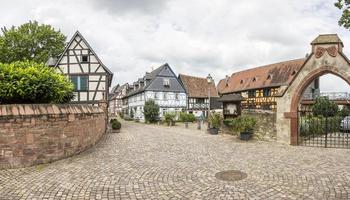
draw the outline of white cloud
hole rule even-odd
[[[290,59],[299,58],[310,52],[310,43],[319,33],[338,33],[345,44],[345,54],[350,56],[350,40],[349,31],[337,26],[337,20],[340,13],[333,5],[334,1],[328,0],[283,0],[254,0],[244,1],[222,0],[215,1],[189,0],[170,0],[166,1],[136,0],[127,1],[119,0],[85,1],[81,0],[73,1],[64,0],[52,1],[35,0],[29,1],[17,1],[3,1],[0,16],[0,22],[2,26],[18,25],[29,20],[37,20],[44,23],[49,23],[62,30],[69,38],[78,29],[90,43],[104,63],[114,72],[114,83],[132,82],[143,75],[145,71],[167,62],[174,68],[175,72],[203,76],[211,73],[217,81],[226,75],[239,70]],[[334,80],[330,78],[322,79],[326,91],[334,88],[334,84],[343,85],[336,90],[350,90],[343,80]]]

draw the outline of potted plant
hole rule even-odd
[[[111,122],[111,126],[113,134],[114,133],[119,133],[121,128],[121,123],[116,119],[112,119]]]
[[[184,122],[186,128],[188,128],[188,126],[190,122],[194,122],[196,120],[194,115],[190,113],[182,112],[180,114],[180,121]]]
[[[233,130],[240,133],[240,139],[243,140],[249,140],[252,138],[254,129],[255,129],[257,123],[255,118],[246,116],[241,116],[234,119],[232,125],[233,123]]]
[[[167,113],[166,113],[164,117],[166,122],[167,122],[168,126],[173,126],[175,125],[176,113],[169,112]]]
[[[209,127],[208,128],[209,133],[212,134],[218,134],[220,126],[221,126],[221,117],[219,113],[213,113],[209,115],[209,117],[208,122],[209,122],[211,126]]]

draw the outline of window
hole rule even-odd
[[[268,97],[271,96],[271,90],[269,89],[264,89],[264,97]]]
[[[169,87],[170,85],[170,80],[168,78],[164,78],[163,80],[163,84],[165,87]]]
[[[243,80],[242,81],[241,79],[240,84],[243,84]]]
[[[82,63],[86,63],[89,62],[89,56],[87,55],[81,55],[81,61]]]
[[[77,91],[87,91],[88,89],[88,76],[70,76],[70,79],[71,81],[74,85],[74,90]]]
[[[163,100],[167,100],[167,93],[164,92],[163,95]]]
[[[248,91],[248,97],[251,98],[255,97],[256,93],[255,90],[250,90],[252,91]]]
[[[175,99],[178,100],[179,100],[179,94],[177,92],[175,95]]]

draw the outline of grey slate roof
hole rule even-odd
[[[127,97],[140,93],[144,91],[164,91],[171,92],[169,91],[176,92],[185,92],[185,90],[176,75],[167,63],[165,63],[159,67],[149,73],[146,73],[144,77],[137,80],[143,82],[145,78],[150,81],[142,87],[139,87],[139,89],[135,91],[131,91],[131,92],[127,94]],[[163,84],[163,78],[169,78],[170,86],[166,88]],[[138,82],[135,82],[135,85],[139,85]]]

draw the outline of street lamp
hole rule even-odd
[[[210,109],[210,105],[211,91],[211,87],[210,87],[213,80],[210,74],[209,73],[207,77],[208,89],[208,112],[207,116],[209,120]]]

